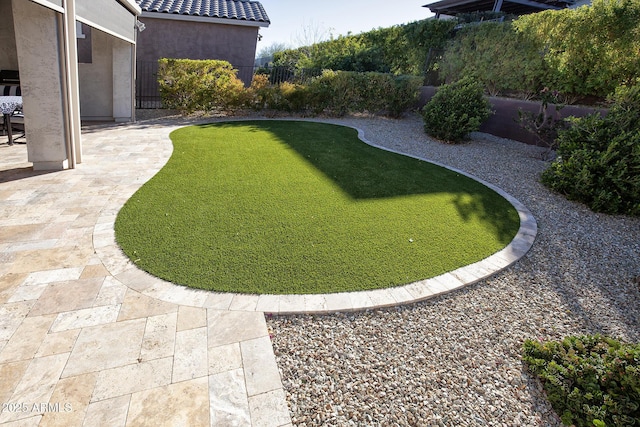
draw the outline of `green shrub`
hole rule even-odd
[[[417,105],[417,99],[421,82],[421,78],[413,76],[396,76],[386,73],[365,72],[365,73],[325,70],[321,76],[313,80],[309,85],[310,98],[312,101],[313,109],[316,113],[323,112],[330,115],[341,116],[349,112],[367,112],[373,114],[382,114],[396,118]]]
[[[559,133],[558,142],[557,158],[542,175],[541,180],[548,187],[565,195],[570,199],[582,202],[595,211],[616,214],[640,215],[640,86],[617,89],[610,112],[604,117],[597,113],[583,118],[571,118],[571,127]]]
[[[342,116],[350,112],[368,112],[374,114],[385,114],[392,117],[398,117],[417,103],[417,98],[421,82],[420,78],[412,76],[394,76],[390,74],[378,73],[363,73],[325,70],[320,76],[311,79],[308,85],[294,84],[286,82],[276,85],[267,86],[255,91],[253,104],[262,106],[268,109],[306,114],[325,114],[333,116]]]
[[[429,48],[442,49],[446,41],[450,38],[456,22],[452,20],[438,20],[427,19],[402,25],[377,29],[356,35],[349,34],[311,45],[274,53],[274,66],[284,66],[299,70],[304,68],[329,69],[336,71],[378,72],[398,74],[423,75]]]
[[[416,106],[417,99],[417,95],[421,85],[421,81],[412,76],[397,76],[392,80],[393,86],[389,91],[385,98],[387,102],[386,108],[388,116],[396,118],[401,117],[403,113],[412,109]]]
[[[513,30],[511,21],[502,23],[487,23],[465,27],[459,31],[454,39],[450,41],[448,46],[440,63],[440,78],[445,82],[456,81],[466,76],[475,77],[492,96],[508,93],[515,93],[522,94],[526,97],[539,92],[544,87],[550,85],[548,74],[549,68],[540,54],[537,45]]]
[[[514,22],[514,28],[525,39],[537,46],[538,51],[543,53],[545,63],[552,71],[555,81],[545,81],[545,85],[553,87],[566,94],[606,96],[612,94],[617,86],[632,84],[640,75],[640,3],[636,0],[593,0],[591,5],[574,9],[552,10],[522,16]]]
[[[523,361],[527,364],[528,370],[539,377],[542,381],[548,398],[554,409],[560,416],[564,424],[578,427],[605,426],[640,426],[640,345],[624,344],[606,337],[596,335],[592,336],[568,337],[561,342],[540,342],[532,340],[526,340],[523,346]]]
[[[461,28],[449,42],[439,65],[440,78],[446,81],[455,81],[466,76],[472,76],[482,83],[487,91],[492,95],[516,92],[525,96],[536,94],[544,87],[554,88],[571,99],[587,96],[605,97],[613,93],[617,86],[633,84],[640,76],[640,3],[636,0],[594,0],[591,5],[574,9],[552,10],[521,16],[512,22],[498,23],[485,23]]]
[[[245,92],[243,103],[244,107],[259,111],[265,108],[268,102],[271,92],[269,80],[269,76],[264,74],[255,74],[249,88]]]
[[[460,142],[471,132],[478,130],[482,122],[488,118],[492,113],[490,104],[484,96],[481,85],[473,79],[466,77],[454,83],[442,86],[425,106],[422,112],[425,131],[430,135],[442,140],[453,143]]]
[[[242,102],[245,89],[243,83],[237,76],[237,72],[228,61],[212,60],[201,60],[173,59],[161,58],[159,62],[158,79],[163,103],[166,108],[176,109],[184,113],[190,113],[194,111],[212,111],[218,109],[231,109],[239,106]]]

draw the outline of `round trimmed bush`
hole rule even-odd
[[[422,111],[425,132],[433,137],[447,142],[456,143],[465,139],[470,132],[479,130],[481,124],[492,114],[491,105],[484,96],[482,86],[476,81],[468,76],[454,83],[442,86],[425,106]]]

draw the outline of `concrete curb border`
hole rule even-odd
[[[304,295],[256,295],[212,292],[179,286],[155,277],[137,268],[122,252],[115,241],[115,212],[119,211],[130,195],[112,201],[112,206],[103,210],[94,229],[94,249],[103,264],[114,277],[128,287],[150,297],[173,303],[198,307],[234,311],[255,311],[279,315],[302,314],[322,314],[338,312],[366,310],[408,304],[425,300],[468,286],[502,271],[523,257],[533,245],[537,232],[537,223],[531,212],[518,200],[501,189],[466,172],[420,157],[411,155],[377,145],[367,139],[362,129],[344,124],[339,124],[356,130],[360,139],[370,146],[437,165],[473,179],[488,187],[508,200],[518,212],[520,219],[520,227],[515,237],[505,248],[482,260],[435,277],[392,288],[356,292]],[[307,121],[332,124],[336,123],[321,120],[277,119],[282,120]],[[219,121],[272,120],[251,118]]]

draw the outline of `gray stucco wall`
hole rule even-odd
[[[200,59],[219,59],[228,61],[239,70],[238,76],[247,84],[251,82],[258,32],[258,27],[246,26],[226,25],[152,18],[143,16],[138,19],[145,24],[146,28],[143,32],[138,34],[137,47],[137,61],[156,61],[161,58]]]
[[[11,0],[0,0],[0,69],[18,70],[18,63],[15,38]]]
[[[92,63],[78,63],[80,94],[80,111],[82,119],[104,120],[113,118],[113,74],[112,37],[96,29],[92,29]]]

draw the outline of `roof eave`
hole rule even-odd
[[[229,18],[224,18],[205,16],[186,15],[162,12],[153,12],[143,11],[141,17],[142,18],[160,19],[193,22],[202,22],[214,24],[233,25],[239,26],[260,27],[268,27],[271,23],[268,21],[257,21]]]
[[[468,6],[483,3],[488,3],[475,0],[441,0],[422,6],[429,8],[432,13],[437,14],[446,14],[454,16],[461,13],[468,13],[474,8]],[[504,0],[502,11],[506,13],[512,13],[519,14],[528,13],[546,10],[559,10],[563,8],[552,5],[530,0]],[[522,10],[518,13],[511,11],[514,7]],[[491,10],[487,8],[475,10]]]
[[[136,2],[135,0],[118,0],[119,2],[131,12],[137,16],[139,16],[142,12],[141,8],[140,7]]]

